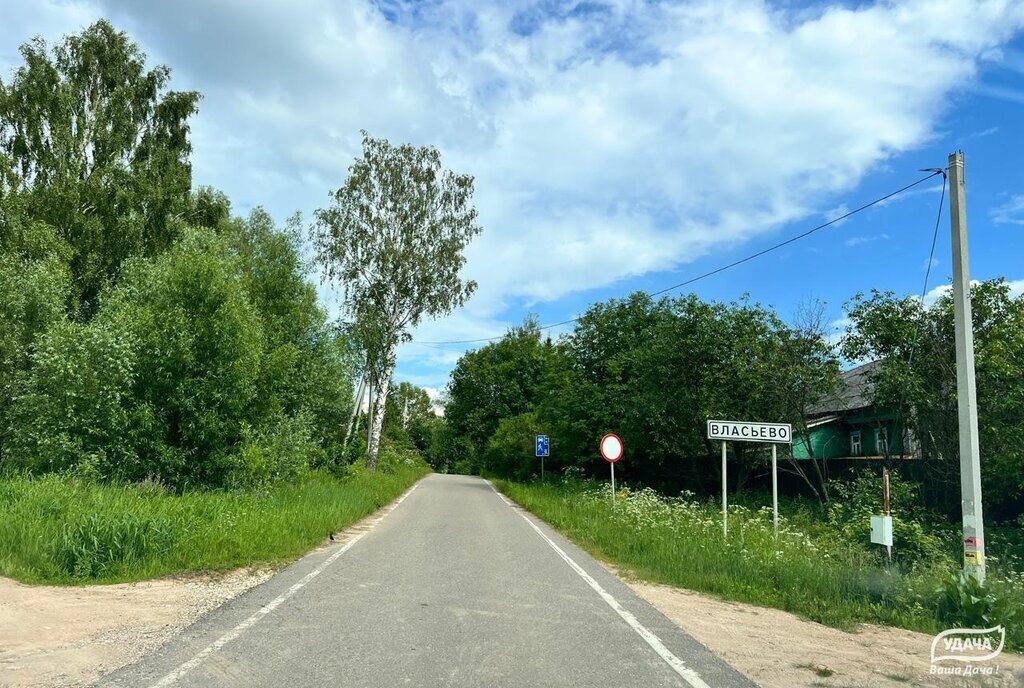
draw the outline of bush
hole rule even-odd
[[[434,470],[444,473],[475,474],[477,470],[474,447],[468,437],[457,435],[446,422],[437,424],[432,431],[430,443],[426,456],[427,461]]]
[[[134,452],[130,393],[134,376],[134,345],[130,335],[112,323],[95,321],[87,325],[62,322],[50,328],[37,345],[32,368],[24,380],[11,408],[7,447],[8,458],[14,464],[38,473],[74,469],[93,476],[107,478],[123,473],[132,473],[138,462]]]
[[[32,353],[40,336],[56,324],[64,321],[70,288],[70,275],[58,259],[33,260],[0,252],[0,356],[0,417],[0,453],[11,420],[9,415],[18,386],[31,365]]]
[[[323,465],[323,450],[312,437],[312,424],[305,414],[295,418],[281,416],[264,430],[244,429],[242,443],[237,453],[233,455],[228,481],[232,487],[246,489],[265,487],[277,482],[293,479],[312,465]]]
[[[231,484],[232,452],[244,441],[243,427],[263,428],[265,419],[254,414],[263,351],[261,322],[243,287],[239,267],[222,240],[205,231],[191,231],[173,248],[152,261],[135,262],[129,269],[115,295],[99,314],[126,323],[137,346],[137,366],[133,390],[140,409],[139,470],[126,478],[139,479],[153,474],[176,486],[195,485],[217,486]]]
[[[902,479],[897,471],[890,471],[890,500],[893,519],[894,559],[910,564],[918,561],[951,562],[951,552],[944,543],[944,532],[937,526],[943,519],[926,511],[921,505],[917,484]],[[883,514],[882,478],[873,471],[866,470],[859,473],[853,480],[831,482],[830,487],[832,498],[828,506],[828,518],[831,525],[840,531],[847,541],[854,543],[870,543],[870,516]]]
[[[540,424],[535,413],[531,412],[500,420],[497,429],[488,442],[484,457],[484,466],[488,471],[511,479],[522,480],[534,473],[539,473],[539,459],[535,459],[535,435],[539,433]]]

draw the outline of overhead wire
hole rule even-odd
[[[811,228],[799,234],[742,258],[703,273],[678,283],[653,292],[648,292],[648,296],[658,296],[682,287],[690,285],[748,262],[810,236],[822,230],[837,224],[850,217],[889,200],[939,175],[943,175],[943,197],[945,192],[945,170],[933,168],[929,175],[840,215],[828,221]],[[506,335],[502,334],[490,337],[471,339],[439,341],[424,341],[414,340],[409,343],[432,347],[447,345],[485,343],[499,340]],[[580,320],[582,315],[561,321],[543,325],[537,328],[542,331],[574,323]],[[932,253],[935,248],[933,240]]]
[[[927,295],[930,275],[931,270],[934,264],[934,257],[944,206],[948,178],[946,169],[932,168],[924,171],[930,171],[934,170],[934,174],[941,174],[943,178],[942,189],[940,196],[929,254],[925,269],[925,274],[919,304],[926,311],[928,307],[925,301]],[[897,408],[896,429],[900,431],[901,438],[900,457],[904,455],[906,446],[909,442],[909,428],[902,427],[907,415],[907,385],[902,385],[900,395],[900,401]],[[925,318],[915,330],[914,337],[910,345],[906,363],[907,369],[910,370],[921,338],[922,331],[927,324]],[[893,455],[886,445],[886,459]]]

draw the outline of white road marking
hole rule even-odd
[[[310,582],[355,544],[396,508],[418,487],[418,482],[393,503],[387,511],[369,524],[367,529],[352,538],[320,565],[283,593],[261,608],[251,616],[240,623],[213,643],[205,648],[189,660],[151,686],[151,688],[165,688],[172,685],[190,671],[198,666],[210,656],[237,638],[245,631],[266,616]]]
[[[631,628],[685,681],[693,688],[710,688],[693,669],[686,667],[685,663],[670,651],[656,635],[640,623],[632,613],[627,610],[592,577],[539,528],[536,524],[521,511],[516,511],[548,544]],[[493,484],[489,483],[493,491],[509,506],[514,506]]]

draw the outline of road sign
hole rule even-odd
[[[778,535],[777,453],[776,444],[792,444],[792,428],[790,424],[737,421],[707,420],[707,435],[709,439],[721,441],[722,508],[723,538],[727,538],[728,530],[727,491],[727,441],[740,441],[768,443],[772,444],[773,529],[776,540]]]
[[[535,455],[538,457],[545,457],[549,456],[549,437],[546,435],[536,435],[535,440],[535,444],[536,450]]]
[[[600,445],[600,450],[604,459],[610,463],[614,463],[620,460],[623,454],[623,444],[620,438],[616,434],[608,433],[602,439]]]
[[[734,441],[743,441],[788,444],[792,444],[792,428],[790,424],[735,421],[707,420],[707,427],[708,438],[713,440]]]
[[[612,497],[612,507],[615,508],[615,463],[621,459],[624,451],[622,440],[615,433],[608,433],[602,438],[599,446],[602,456],[610,465]]]

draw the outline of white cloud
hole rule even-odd
[[[359,143],[359,128],[396,140],[438,145],[451,168],[476,175],[476,198],[485,232],[470,249],[467,272],[481,287],[467,308],[442,323],[423,324],[418,339],[471,339],[504,331],[503,313],[656,270],[668,269],[801,218],[858,184],[867,171],[929,141],[951,93],[970,83],[983,56],[989,60],[1024,24],[1024,5],[1008,1],[929,0],[795,11],[754,0],[700,0],[683,4],[614,0],[605,11],[571,12],[524,1],[488,4],[467,0],[423,4],[387,2],[391,22],[367,0],[339,3],[326,0],[151,3],[110,0],[93,5],[44,3],[19,18],[18,32],[67,30],[101,11],[134,35],[154,58],[175,68],[175,88],[198,88],[206,95],[194,124],[195,180],[225,189],[241,209],[263,203],[280,218],[298,208],[307,213],[327,200],[327,191],[341,182]],[[402,360],[444,369],[451,355],[405,346]],[[24,18],[51,14],[57,6],[68,11],[56,24]]]
[[[1024,194],[1015,194],[1009,198],[1006,202],[990,210],[990,216],[995,224],[1013,224],[1024,225]]]
[[[880,234],[869,236],[856,236],[848,238],[843,242],[846,247],[853,247],[869,243],[880,240],[888,240],[891,238],[889,234],[885,233],[880,233]]]

